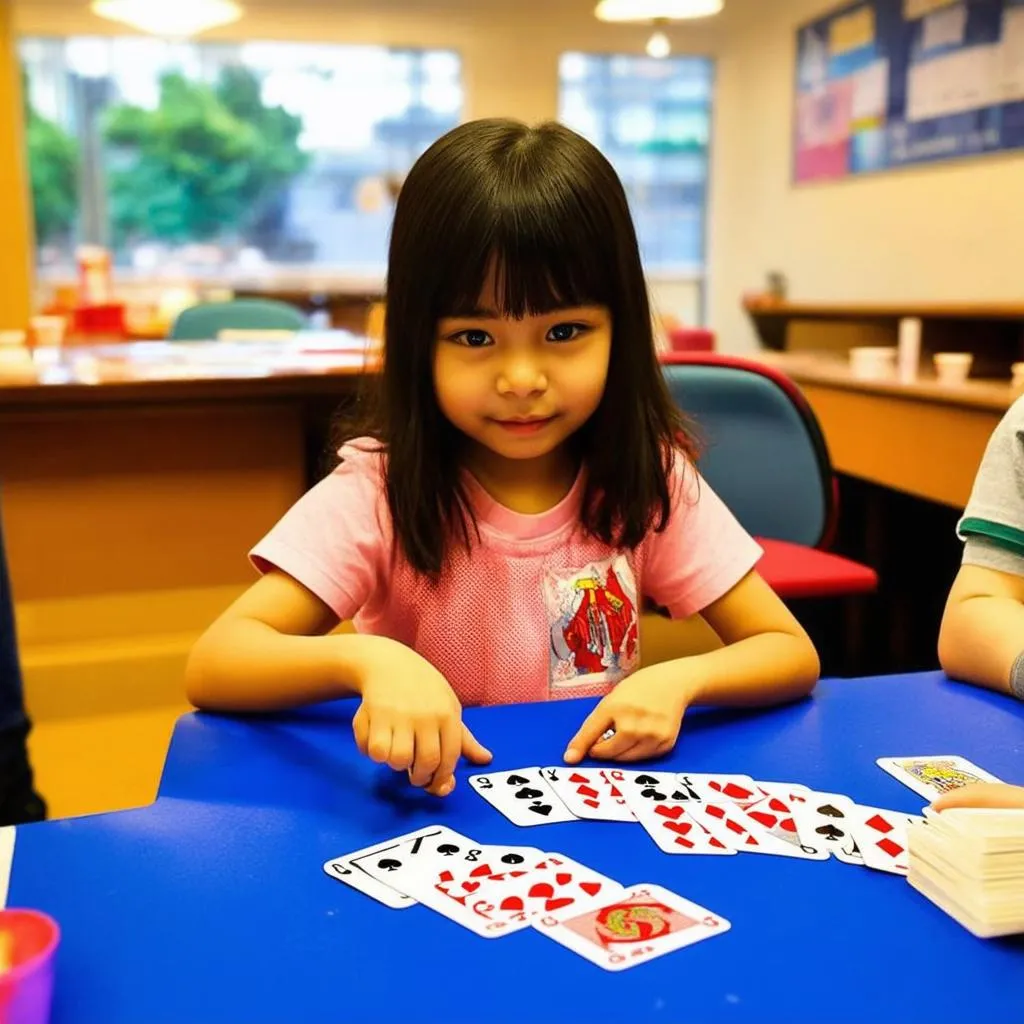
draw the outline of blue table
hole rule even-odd
[[[903,879],[840,863],[751,856],[691,858],[663,856],[639,826],[580,822],[518,830],[464,785],[440,803],[357,755],[350,732],[353,701],[262,719],[188,715],[176,726],[157,803],[141,810],[20,828],[9,900],[53,913],[64,929],[53,1024],[136,1022],[456,1022],[747,1021],[1019,1021],[1024,1019],[1024,940],[978,941],[911,889]],[[434,821],[444,822],[482,842],[517,842],[566,853],[625,883],[658,882],[726,916],[734,924],[729,934],[621,974],[606,973],[530,930],[488,942],[421,907],[392,912],[322,873],[320,864],[331,857]],[[923,675],[822,683],[813,700],[760,712],[699,711],[688,714],[680,744],[667,763],[677,770],[739,772],[846,793],[862,802],[917,812],[924,802],[875,766],[877,756],[960,752],[1008,781],[1024,782],[1024,707],[1006,698]],[[496,752],[495,770],[554,762],[593,701],[473,709],[465,716],[478,737]]]

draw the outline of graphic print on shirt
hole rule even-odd
[[[638,606],[636,580],[626,555],[620,555],[611,559],[593,563],[580,570],[547,571],[544,582],[544,595],[551,635],[551,689],[560,689],[617,682],[639,666]]]

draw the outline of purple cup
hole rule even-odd
[[[53,992],[55,955],[60,939],[60,929],[56,922],[44,912],[26,909],[0,910],[0,935],[10,936],[10,969],[0,975],[0,1024],[48,1024]]]

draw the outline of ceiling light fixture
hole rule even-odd
[[[595,16],[600,20],[614,22],[672,20],[683,20],[709,17],[720,13],[724,7],[724,0],[600,0],[595,9]]]
[[[646,43],[646,53],[653,58],[666,58],[671,52],[671,44],[663,28],[673,21],[709,17],[720,13],[724,7],[724,0],[600,0],[595,9],[595,17],[606,22],[651,22],[656,30]]]
[[[233,0],[92,0],[92,10],[96,15],[125,24],[144,32],[159,36],[174,38],[186,38],[238,20],[243,14],[241,6]]]

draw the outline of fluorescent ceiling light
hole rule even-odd
[[[92,9],[95,14],[108,19],[118,21],[140,30],[154,35],[178,38],[185,38],[238,20],[242,15],[242,8],[232,0],[93,0]]]
[[[625,21],[646,21],[679,20],[707,17],[720,13],[724,6],[724,0],[600,0],[595,9],[595,15],[599,20],[620,22]]]

